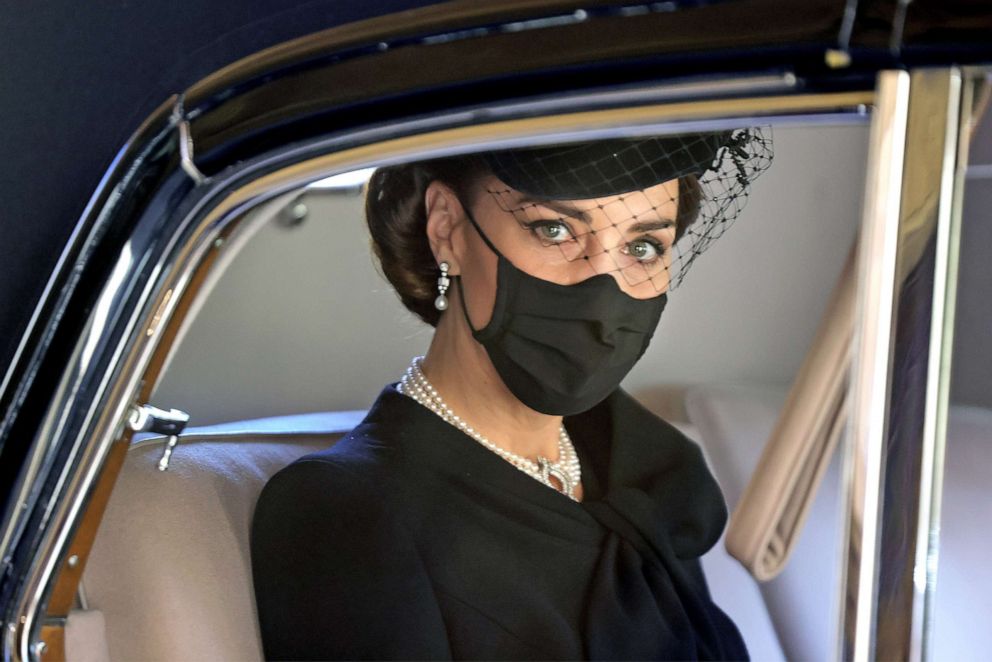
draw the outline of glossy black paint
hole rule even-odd
[[[98,186],[134,132],[166,99],[220,68],[267,47],[329,27],[428,4],[435,0],[240,0],[236,4],[217,2],[136,2],[116,0],[81,5],[67,0],[49,0],[35,3],[6,3],[0,13],[0,260],[0,383],[64,248]],[[0,420],[10,400],[5,395],[0,402]]]
[[[327,26],[427,4],[424,0],[373,0],[348,4],[327,0],[296,3],[250,0],[239,4],[237,13],[223,3],[191,3],[181,11],[166,3],[105,3],[84,9],[66,2],[6,7],[0,25],[0,168],[0,316],[0,387],[9,368],[12,379],[0,392],[0,517],[6,519],[9,496],[67,360],[113,263],[143,214],[163,214],[193,183],[176,167],[178,151],[168,98],[221,67],[264,48]],[[33,546],[29,544],[0,561],[0,608],[7,609],[10,592],[16,587],[18,560],[29,562]],[[32,486],[31,502],[43,502],[53,486],[50,479]],[[42,522],[36,519],[23,530],[36,540]],[[54,448],[53,466],[60,466],[67,449]],[[28,328],[39,301],[38,322]],[[23,338],[25,351],[14,355]]]
[[[197,148],[197,164],[207,173],[216,172],[229,162],[250,157],[274,146],[391,119],[400,104],[406,117],[426,116],[456,107],[468,108],[498,100],[526,99],[563,92],[692,77],[768,71],[797,71],[812,85],[824,72],[823,51],[834,46],[841,26],[843,6],[835,0],[811,0],[790,5],[768,0],[689,4],[675,11],[663,4],[640,12],[616,5],[591,7],[586,3],[558,3],[551,26],[520,29],[518,15],[467,11],[473,30],[447,26],[448,33],[418,24],[386,37],[369,37],[359,44],[345,28],[302,39],[292,54],[279,56],[276,69],[258,73],[248,66],[243,79],[235,67],[211,84],[199,85],[188,93],[185,102]]]
[[[780,72],[795,72],[803,90],[869,89],[879,68],[992,61],[992,8],[979,3],[918,0],[906,6],[891,2],[737,0],[720,2],[657,3],[641,7],[619,2],[480,3],[460,2],[414,14],[394,15],[309,38],[237,64],[197,84],[177,73],[171,91],[182,91],[182,118],[173,117],[171,105],[162,106],[122,152],[82,221],[49,297],[14,369],[10,386],[0,394],[0,488],[5,499],[85,321],[116,257],[137,228],[164,230],[203,194],[219,195],[221,187],[339,146],[352,145],[355,131],[492,103],[638,84],[661,83],[693,76]],[[63,121],[73,124],[75,117],[100,117],[96,132],[85,126],[74,128],[97,153],[78,154],[79,172],[63,162],[43,189],[30,168],[15,177],[9,153],[3,167],[5,256],[0,264],[0,366],[5,369],[86,199],[107,163],[107,144],[119,145],[130,130],[121,113],[100,114],[71,106]],[[264,29],[280,15],[274,7],[257,7],[263,18],[256,34],[247,26],[224,53],[245,55],[302,33],[305,12],[290,10],[292,28]],[[40,510],[26,523],[20,545],[0,570],[0,605],[5,605],[35,553],[44,521]],[[176,119],[189,119],[199,169],[215,179],[200,193],[177,164]],[[207,66],[188,70],[204,75],[225,61],[221,55],[177,32],[167,36],[190,53],[205,48]],[[825,50],[846,46],[853,57],[850,66],[837,70],[824,63]],[[160,82],[150,81],[147,89],[132,81],[131,91],[146,90],[142,109],[168,98]],[[54,472],[34,487],[31,503],[44,503],[54,486]],[[113,108],[113,84],[93,93],[97,102]],[[55,447],[52,468],[62,467],[68,449]],[[105,345],[109,347],[125,330],[108,327]],[[164,247],[145,237],[149,259]],[[81,420],[69,419],[67,432],[80,428]],[[135,288],[150,275],[137,271]],[[97,357],[110,370],[106,351]],[[107,138],[99,149],[93,133]],[[147,74],[147,61],[135,67]],[[551,22],[518,24],[544,18]]]
[[[402,101],[407,116],[426,116],[446,109],[628,83],[705,75],[790,71],[801,77],[807,89],[823,90],[841,84],[847,89],[873,86],[875,73],[882,68],[988,61],[992,52],[992,8],[980,2],[870,2],[744,0],[732,2],[655,3],[651,5],[558,2],[551,8],[559,24],[532,30],[519,28],[520,14],[499,14],[498,5],[456,3],[473,29],[448,22],[437,25],[413,22],[398,30],[384,18],[381,32],[357,36],[346,29],[331,30],[302,39],[271,56],[271,68],[260,67],[257,61],[234,67],[189,91],[185,102],[198,148],[197,163],[206,172],[216,172],[229,161],[247,158],[273,146],[389,119],[390,109],[381,103],[391,96]],[[850,65],[839,71],[828,66],[823,55],[828,49],[846,48],[853,55]]]

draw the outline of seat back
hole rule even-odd
[[[109,502],[82,579],[81,590],[89,609],[102,611],[106,625],[106,647],[112,660],[262,660],[262,654],[251,576],[249,536],[254,505],[263,486],[274,473],[306,453],[328,447],[361,421],[364,411],[322,413],[280,417],[190,429],[182,435],[165,472],[158,469],[166,438],[147,437],[132,444]],[[87,658],[85,651],[66,651],[68,660]]]
[[[987,627],[992,601],[992,567],[986,561],[989,536],[985,523],[992,521],[992,500],[988,496],[988,469],[992,464],[992,409],[951,404],[948,415],[939,539],[939,556],[931,644],[933,660],[984,659],[992,645],[992,628]],[[841,452],[832,458],[793,554],[782,573],[760,587],[787,660],[825,660],[835,658],[836,620],[842,588],[841,562],[847,550],[842,548]],[[700,434],[700,439],[731,508],[735,506],[761,455],[762,448],[771,433],[787,395],[783,388],[742,385],[701,385],[688,389],[685,408]]]
[[[840,453],[835,453],[828,465],[819,490],[812,502],[806,525],[799,534],[793,552],[781,573],[772,580],[759,585],[768,611],[787,659],[818,661],[830,659],[835,633],[833,617],[837,610],[836,594],[840,583],[838,555],[841,530],[839,521]],[[700,431],[700,439],[731,510],[736,507],[771,435],[786,397],[785,388],[740,384],[716,386],[701,385],[690,389],[685,397],[688,415]]]
[[[271,475],[300,456],[331,445],[360,421],[365,412],[339,412],[280,417],[188,429],[171,456],[168,471],[158,471],[166,439],[147,436],[131,446],[102,522],[81,582],[89,610],[70,614],[67,662],[106,662],[122,660],[180,660],[197,659],[255,661],[263,659],[252,585],[249,545],[250,523],[258,494]],[[721,549],[715,548],[703,559],[715,596],[741,628],[751,650],[763,660],[784,660],[753,580]],[[691,438],[699,438],[691,426],[675,422]]]

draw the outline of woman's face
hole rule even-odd
[[[493,175],[483,178],[470,201],[462,201],[484,233],[502,254],[517,268],[535,277],[564,285],[574,284],[599,274],[611,274],[621,290],[633,298],[644,299],[659,296],[667,290],[678,207],[678,180],[674,179],[642,190],[594,199],[539,201],[508,187]],[[497,257],[466,219],[458,227],[457,238],[454,243],[463,286],[473,327],[479,329],[488,323],[495,299]]]

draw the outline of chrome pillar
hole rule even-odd
[[[844,592],[841,608],[838,656],[845,660],[926,660],[931,606],[935,589],[941,482],[956,279],[960,198],[968,144],[962,128],[969,126],[972,79],[955,69],[882,72],[871,133],[859,270],[860,279],[852,377],[853,409],[845,465],[846,523]]]

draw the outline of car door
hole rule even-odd
[[[6,652],[26,659],[54,651],[92,539],[131,439],[134,408],[148,403],[173,343],[229,236],[235,236],[245,211],[331,175],[385,163],[458,150],[634,132],[673,132],[758,121],[806,123],[871,120],[849,384],[850,430],[845,474],[845,596],[838,617],[840,657],[924,657],[935,580],[942,446],[946,418],[960,204],[970,128],[985,93],[985,71],[968,66],[988,61],[978,37],[990,17],[977,10],[959,25],[922,2],[887,13],[873,6],[852,13],[839,3],[823,2],[814,18],[795,16],[772,3],[748,1],[707,6],[533,3],[475,8],[459,4],[318,34],[258,54],[175,91],[142,125],[104,177],[28,320],[12,321],[19,335],[0,393],[4,410],[0,439],[9,484],[2,544]]]

